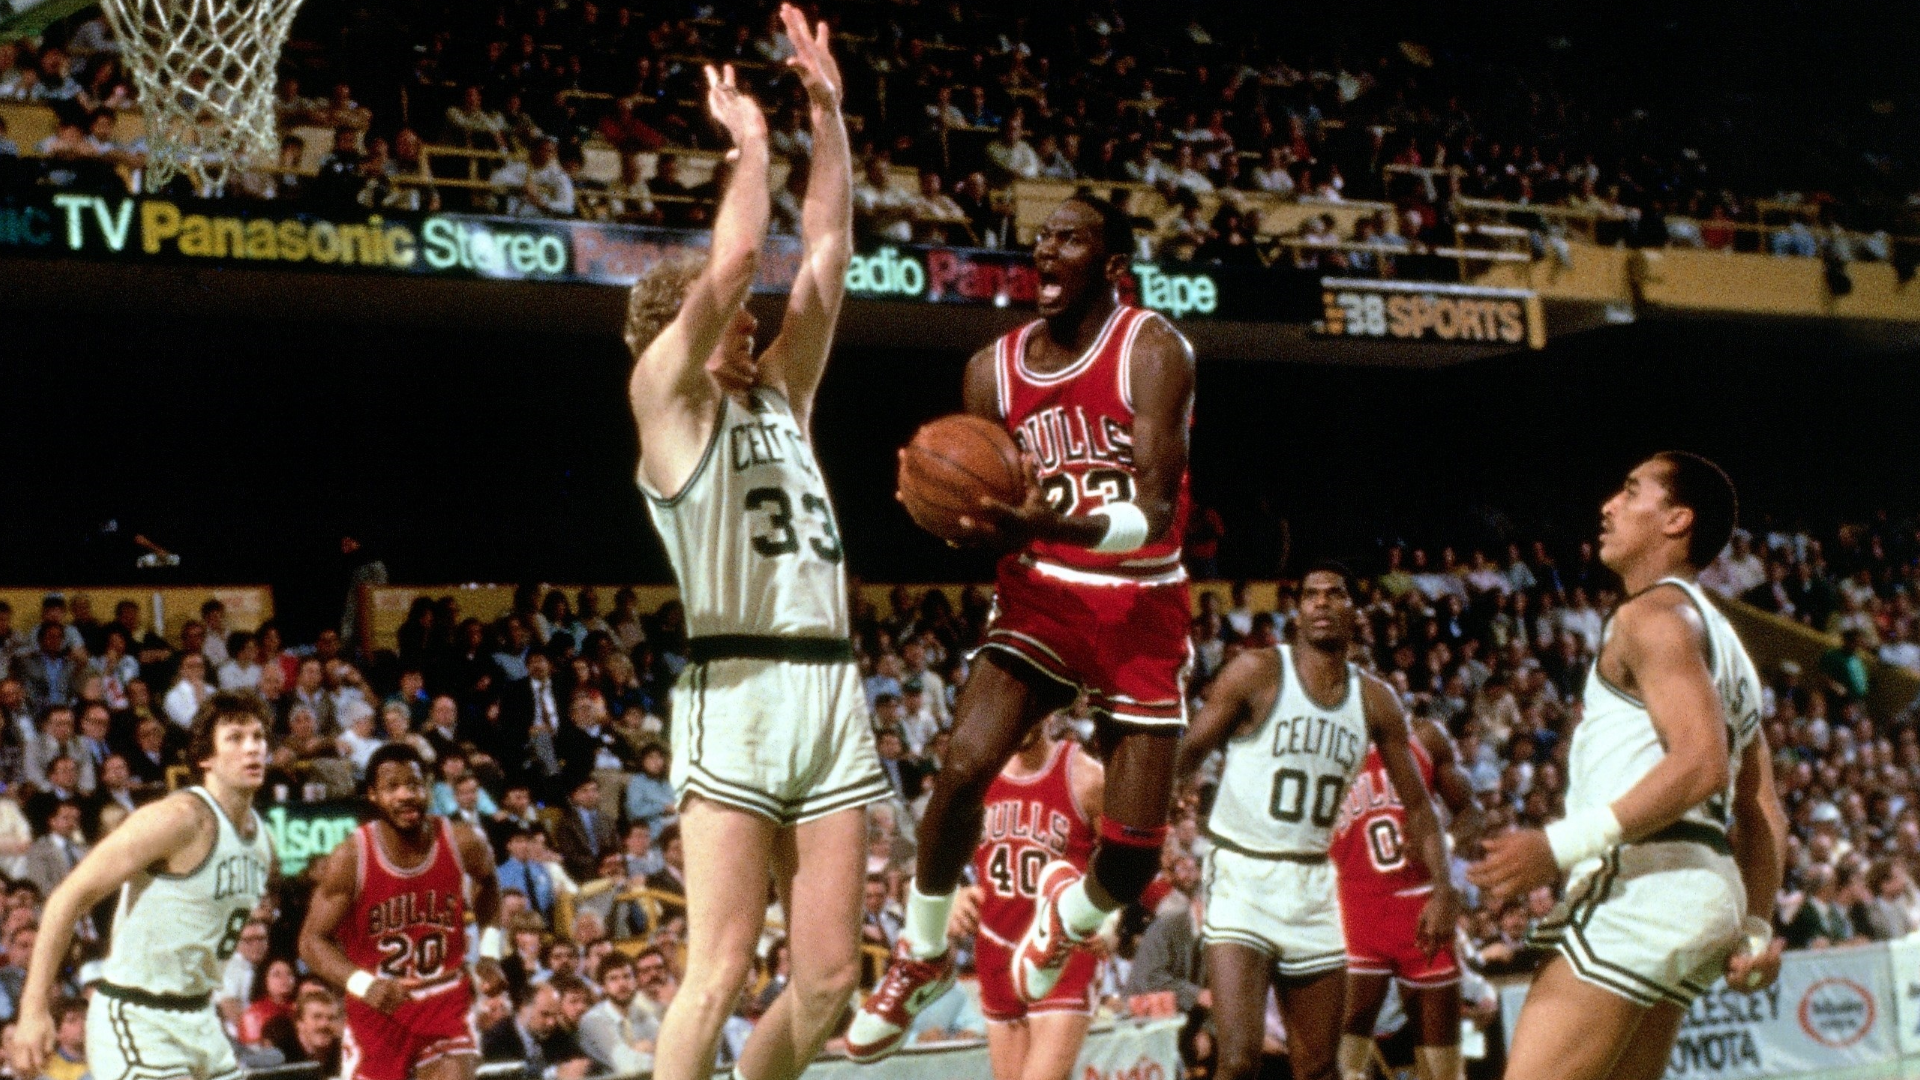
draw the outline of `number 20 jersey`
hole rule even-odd
[[[1218,792],[1206,828],[1217,847],[1258,858],[1326,855],[1332,830],[1351,779],[1361,767],[1369,741],[1359,669],[1348,662],[1343,700],[1325,708],[1306,694],[1293,659],[1293,647],[1279,644],[1279,685],[1272,708],[1256,730],[1228,741]]]
[[[434,836],[434,846],[425,860],[411,870],[397,867],[386,857],[378,837],[379,820],[367,822],[353,832],[350,842],[356,846],[358,884],[352,909],[339,928],[340,945],[348,958],[359,968],[387,978],[428,980],[426,985],[411,992],[415,1001],[464,984],[467,880],[448,821],[435,816],[428,820]]]
[[[657,493],[638,481],[680,586],[689,636],[738,635],[846,638],[850,633],[843,558],[831,501],[808,439],[785,397],[769,387],[755,387],[744,404],[723,396],[712,437],[698,465],[678,493]]]
[[[1136,467],[1133,458],[1132,356],[1135,340],[1148,322],[1161,317],[1147,309],[1118,305],[1087,352],[1061,371],[1038,373],[1026,363],[1030,343],[1045,321],[1031,322],[995,341],[996,394],[1001,418],[1021,449],[1036,458],[1038,483],[1050,504],[1061,513],[1084,515],[1111,503],[1135,501]],[[1131,552],[1108,554],[1054,541],[1035,541],[1030,550],[1035,557],[1080,569],[1139,576],[1178,569],[1190,506],[1189,477],[1182,473],[1172,521],[1161,538]]]

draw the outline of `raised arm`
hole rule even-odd
[[[1417,922],[1417,943],[1431,955],[1453,942],[1460,904],[1452,883],[1444,837],[1409,745],[1409,727],[1397,694],[1383,681],[1370,675],[1363,677],[1362,688],[1369,732],[1407,817],[1407,845],[1418,855],[1432,882],[1432,892]]]
[[[786,63],[799,75],[809,101],[813,149],[802,213],[803,261],[791,291],[780,332],[761,360],[762,378],[783,390],[804,425],[826,364],[843,299],[845,278],[852,251],[851,158],[841,108],[843,81],[829,48],[829,28],[824,20],[810,30],[803,14],[791,4],[783,4],[779,12],[796,52]]]
[[[731,65],[721,72],[707,66],[708,109],[734,140],[734,172],[717,210],[709,251],[704,267],[687,287],[676,315],[648,340],[649,327],[638,325],[632,314],[643,298],[636,294],[626,334],[628,346],[637,356],[628,384],[632,406],[644,438],[649,419],[672,401],[706,402],[715,395],[703,366],[745,300],[755,276],[769,218],[767,125],[757,103],[736,85]],[[645,274],[635,286],[636,293],[658,284]]]
[[[1277,651],[1269,649],[1246,649],[1234,656],[1210,685],[1198,714],[1181,739],[1176,756],[1174,777],[1177,782],[1191,776],[1208,756],[1235,735],[1258,724],[1277,693],[1280,668]]]
[[[13,1044],[13,1062],[16,1076],[38,1076],[51,1051],[54,1037],[49,1010],[49,994],[70,947],[75,923],[102,900],[145,868],[165,864],[172,855],[194,848],[203,835],[212,836],[215,825],[204,803],[190,794],[180,793],[137,811],[109,835],[63,879],[46,900],[18,1008],[19,1021]]]

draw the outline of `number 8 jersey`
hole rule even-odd
[[[1279,644],[1279,685],[1271,711],[1255,731],[1228,741],[1219,789],[1207,823],[1207,833],[1218,847],[1255,858],[1290,858],[1324,856],[1349,783],[1361,766],[1369,743],[1360,671],[1349,662],[1343,699],[1326,708],[1307,695],[1293,661],[1293,647]]]
[[[850,633],[842,552],[831,503],[813,451],[788,402],[777,390],[763,386],[752,389],[746,406],[723,396],[712,437],[699,463],[679,491],[669,496],[652,491],[643,479],[638,481],[680,586],[689,636],[743,635],[846,638]]]

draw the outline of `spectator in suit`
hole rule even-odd
[[[40,788],[61,787],[68,793],[64,797],[90,792],[94,786],[95,776],[88,748],[75,730],[75,713],[71,706],[60,705],[48,709],[42,716],[37,734],[28,744],[23,765],[23,777]],[[67,758],[75,765],[75,771],[71,779],[63,783],[52,775],[54,763],[61,758]]]
[[[593,1063],[570,1037],[560,1038],[561,1005],[558,994],[551,986],[542,985],[533,989],[512,1017],[495,1025],[484,1034],[481,1047],[484,1060],[523,1063],[531,1076],[552,1080],[580,1080],[589,1074]]]
[[[559,773],[559,764],[554,741],[562,722],[562,709],[569,700],[568,687],[556,673],[551,658],[544,652],[532,651],[525,660],[526,678],[508,682],[502,690],[499,739],[509,756],[501,759],[505,769],[516,757],[521,761],[524,774],[542,784]]]
[[[29,707],[38,712],[53,704],[72,704],[73,664],[68,654],[66,628],[56,621],[46,621],[41,623],[35,634],[36,650],[16,661],[17,672],[25,687]]]
[[[551,877],[544,866],[534,859],[533,837],[541,831],[537,826],[519,825],[511,831],[506,842],[507,858],[500,863],[497,869],[497,879],[502,890],[517,889],[527,897],[531,908],[545,920],[551,920],[554,905],[555,887]]]
[[[570,877],[580,883],[596,878],[602,856],[616,851],[619,845],[616,823],[600,807],[600,785],[590,775],[575,784],[568,796],[568,803],[555,828],[555,846]]]
[[[654,891],[682,898],[682,902],[677,906],[668,904],[663,918],[678,912],[684,912],[685,874],[684,854],[678,824],[674,823],[666,826],[658,838],[663,865],[659,871],[648,876],[645,881],[646,887]]]
[[[317,657],[306,657],[299,662],[293,687],[287,696],[287,712],[303,707],[311,711],[316,722],[316,731],[320,736],[330,738],[337,735],[339,730],[334,698],[325,688],[325,663]]]
[[[879,731],[876,744],[882,768],[901,805],[910,805],[920,796],[927,774],[925,766],[920,762],[907,757],[903,737],[897,729],[890,728]]]
[[[888,904],[888,890],[886,876],[879,874],[869,874],[864,886],[861,933],[863,943],[880,947],[891,953],[904,925],[902,917]]]
[[[454,820],[467,824],[480,834],[485,835],[487,823],[498,810],[492,799],[481,786],[477,777],[470,773],[462,773],[451,784],[451,804],[443,810],[436,807],[435,812]],[[436,801],[441,785],[436,784]]]
[[[136,783],[144,786],[164,783],[168,766],[171,760],[165,748],[166,727],[163,722],[149,714],[136,722],[134,748],[125,756]]]
[[[130,814],[146,801],[135,795],[132,775],[126,758],[118,754],[110,754],[103,760],[99,773],[99,782],[91,796],[83,804],[83,823],[88,836],[97,842],[100,832],[99,826],[101,811],[109,806],[117,805]]]
[[[50,893],[85,856],[88,850],[81,829],[81,807],[78,801],[71,800],[60,803],[47,818],[47,831],[29,847],[26,856],[25,878],[35,884],[45,896]]]
[[[442,693],[432,698],[429,704],[426,723],[421,733],[434,752],[436,760],[443,761],[453,757],[467,758],[470,745],[460,732],[460,711],[458,703],[452,695]]]
[[[618,798],[626,785],[626,773],[637,765],[630,744],[609,724],[605,700],[597,690],[577,687],[570,696],[567,722],[556,732],[554,747],[560,766],[560,794],[571,795],[583,779],[597,775],[603,778],[609,800],[604,809],[611,814],[619,812]]]

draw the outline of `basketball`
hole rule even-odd
[[[919,526],[944,539],[957,540],[964,537],[958,518],[976,510],[982,497],[1016,505],[1025,498],[1026,478],[1016,444],[1002,427],[974,415],[956,414],[933,420],[919,429],[900,457],[897,488],[908,513]]]

